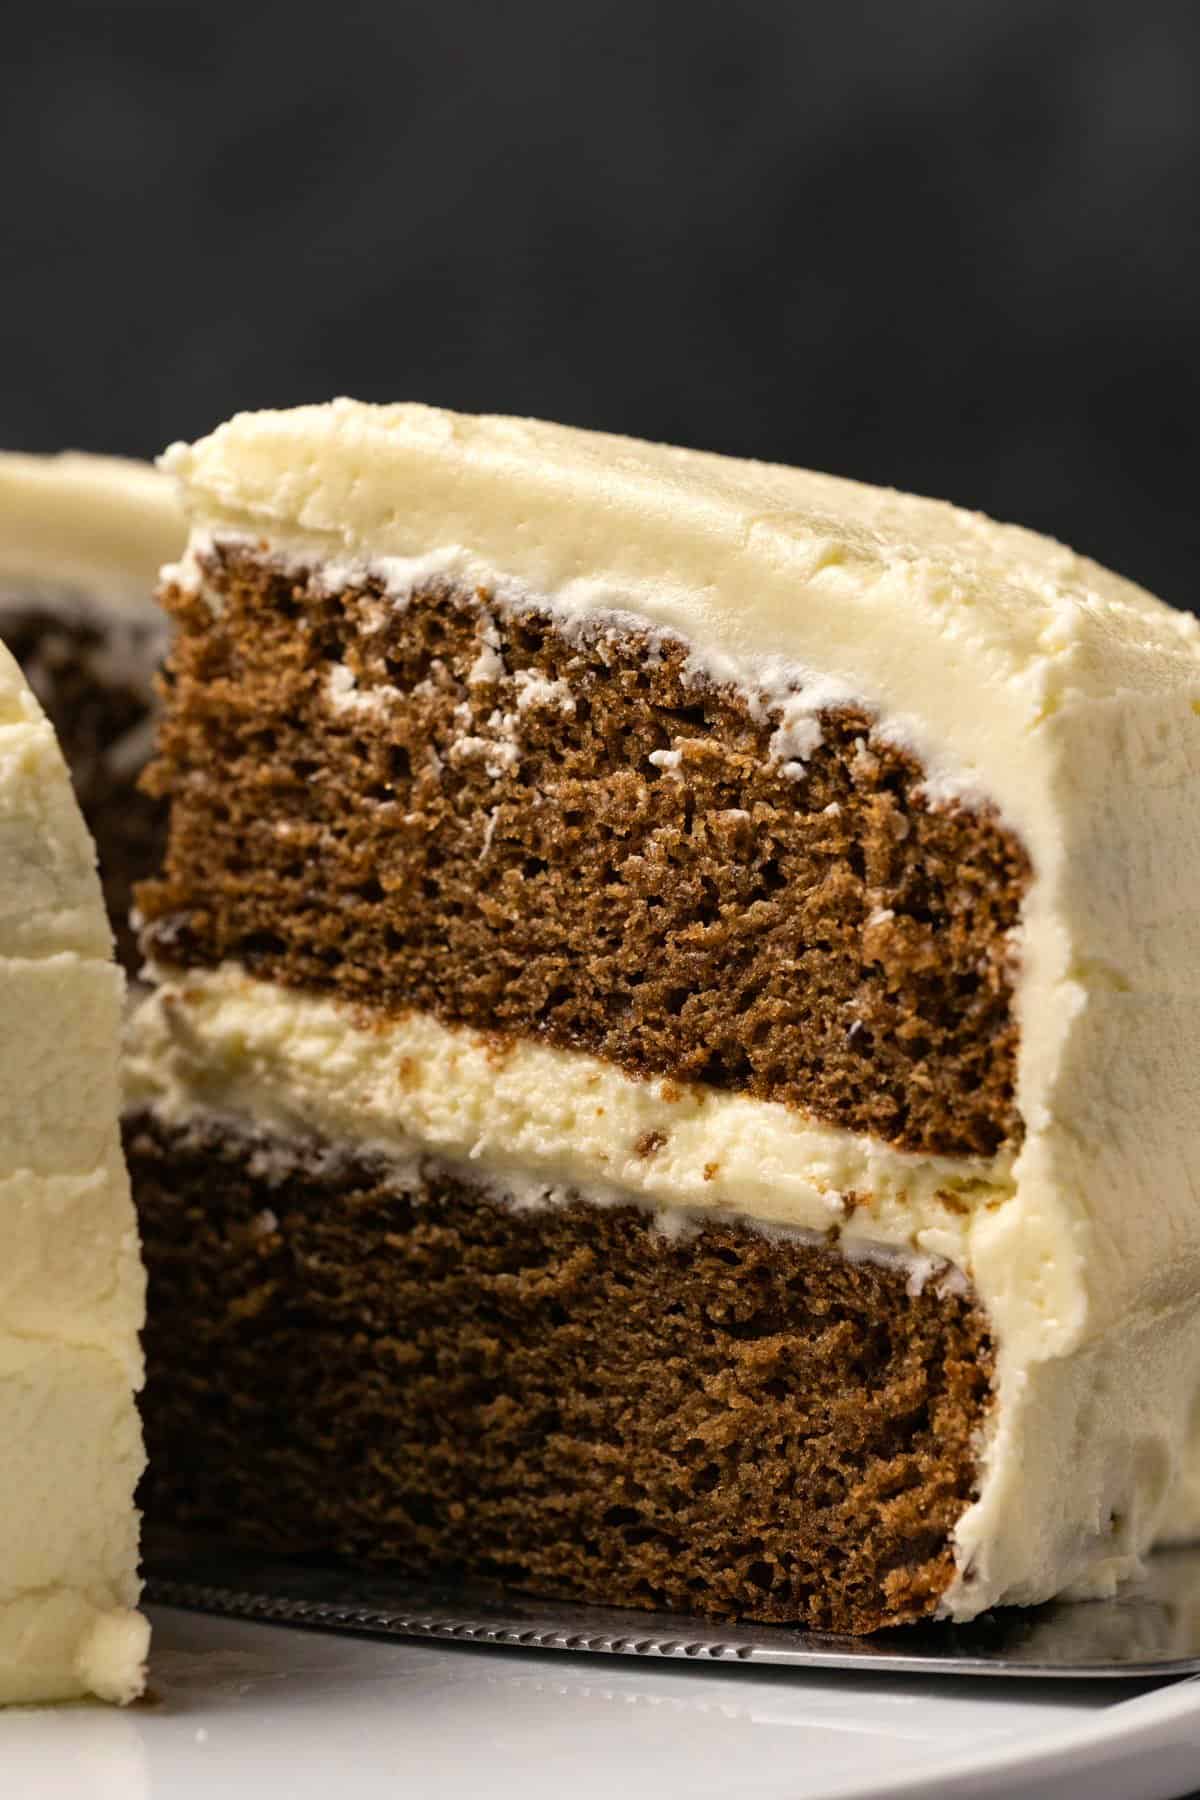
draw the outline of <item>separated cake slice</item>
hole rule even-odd
[[[120,958],[135,973],[137,944],[129,923],[133,885],[157,867],[163,849],[164,807],[137,786],[153,743],[154,677],[166,649],[166,619],[152,597],[161,564],[181,553],[185,530],[172,481],[145,463],[79,453],[39,456],[0,452],[0,637],[15,656],[57,732],[86,822],[98,844],[102,882]]]
[[[142,1380],[138,1338],[144,1290],[132,1204],[119,1142],[117,1051],[123,980],[114,964],[94,856],[54,734],[8,652],[0,645],[0,1703],[57,1700],[90,1694],[126,1702],[141,1692],[149,1629],[136,1609],[138,1529],[133,1493],[144,1463],[134,1392]]]
[[[1113,1586],[1160,1535],[1200,1525],[1200,1013],[1200,628],[1056,544],[948,507],[825,477],[519,421],[343,403],[242,417],[167,457],[193,521],[190,548],[164,589],[178,632],[153,787],[172,807],[165,868],[140,894],[160,986],[133,1023],[127,1140],[151,1268],[153,1511],[278,1549],[330,1550],[425,1571],[486,1573],[552,1593],[856,1630]]]

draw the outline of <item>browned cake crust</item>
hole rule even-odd
[[[334,595],[228,546],[208,559],[221,607],[175,589],[164,596],[180,627],[152,791],[173,801],[166,874],[138,892],[154,951],[167,963],[210,964],[232,957],[269,979],[343,996],[382,1015],[417,1006],[440,1018],[589,1051],[636,1073],[692,1079],[805,1108],[820,1118],[914,1151],[988,1154],[1018,1138],[1010,932],[1030,873],[1024,850],[988,811],[926,804],[920,765],[850,709],[822,715],[823,742],[797,780],[769,760],[772,718],[755,719],[737,691],[685,673],[685,647],[611,629],[564,632],[548,615],[498,610],[487,596],[429,585],[401,607],[370,584]],[[328,701],[330,670],[358,683],[344,711]],[[682,745],[679,775],[649,760]]]
[[[87,617],[55,612],[33,602],[5,609],[1,629],[5,644],[23,669],[58,736],[84,817],[96,842],[101,880],[119,960],[133,974],[141,965],[136,936],[129,922],[135,884],[161,865],[166,835],[166,803],[138,789],[139,766],[114,765],[113,750],[149,722],[153,702],[149,688],[100,670],[106,646],[102,629]]]
[[[954,1573],[948,1534],[974,1492],[974,1443],[989,1400],[992,1357],[983,1317],[967,1293],[907,1292],[905,1270],[720,1223],[683,1238],[663,1237],[639,1209],[579,1203],[517,1211],[432,1159],[406,1172],[378,1160],[201,1125],[171,1129],[145,1114],[128,1122],[126,1137],[150,1277],[145,1418],[151,1465],[145,1499],[151,1521],[211,1528],[272,1551],[335,1552],[427,1574],[486,1576],[585,1601],[698,1611],[862,1633],[929,1614]]]

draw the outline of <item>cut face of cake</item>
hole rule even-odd
[[[133,1211],[119,1142],[117,1053],[123,979],[115,964],[91,845],[54,734],[8,652],[0,646],[0,1368],[0,1703],[60,1700],[91,1694],[124,1703],[141,1693],[149,1629],[136,1609],[138,1526],[133,1493],[144,1462],[134,1391],[142,1381],[138,1335],[145,1295]]]
[[[87,824],[99,846],[101,877],[120,958],[133,973],[137,947],[129,922],[133,884],[156,868],[162,853],[165,809],[136,785],[153,744],[154,677],[165,651],[166,619],[152,598],[160,565],[181,550],[185,531],[173,483],[146,463],[69,452],[51,458],[0,452],[0,637],[16,657],[58,734]]]
[[[424,1572],[485,1574],[552,1594],[852,1630],[1113,1588],[1158,1537],[1200,1525],[1200,1197],[1197,1193],[1200,942],[1200,633],[1195,622],[1055,544],[946,506],[810,474],[518,421],[344,403],[240,418],[167,458],[193,520],[190,547],[163,591],[178,630],[153,785],[172,808],[165,867],[139,894],[159,986],[133,1021],[126,1137],[151,1268],[150,1503],[156,1514],[283,1550],[326,1550]]]

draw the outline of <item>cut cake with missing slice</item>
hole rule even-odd
[[[418,1572],[487,1574],[551,1594],[861,1630],[1114,1586],[1157,1539],[1200,1524],[1200,1014],[1200,627],[1059,545],[948,506],[810,474],[515,420],[343,402],[241,417],[168,457],[192,521],[191,546],[163,589],[178,632],[153,784],[172,809],[166,862],[139,897],[159,985],[132,1025],[126,1138],[151,1271],[149,1428],[152,1512],[270,1547],[385,1559]]]

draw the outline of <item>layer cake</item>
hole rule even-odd
[[[156,1515],[265,1546],[477,1575],[582,1599],[864,1630],[1113,1587],[1158,1539],[1200,1524],[1200,1240],[1197,986],[1200,981],[1200,626],[1057,544],[950,507],[822,476],[516,420],[344,402],[240,417],[166,458],[192,522],[189,547],[162,590],[177,632],[151,789],[171,806],[166,861],[138,896],[157,987],[131,1025],[126,1140],[150,1265],[149,1505]]]

